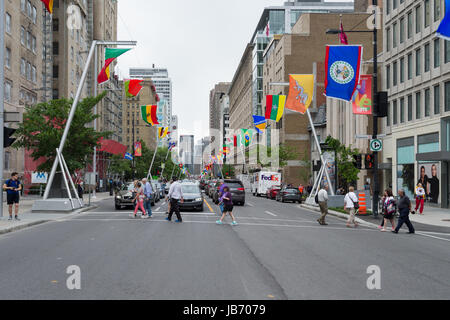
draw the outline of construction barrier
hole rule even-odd
[[[368,214],[367,210],[366,195],[365,193],[358,193],[359,209],[357,214],[364,215]]]

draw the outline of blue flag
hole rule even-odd
[[[126,154],[125,152],[124,159],[129,160],[133,160],[133,158],[132,154],[131,154],[127,152]]]
[[[449,14],[450,8],[450,0],[445,0],[445,15],[440,24],[436,32],[438,36],[447,40],[450,40],[450,12]]]
[[[362,46],[342,45],[330,46],[329,44],[326,48],[325,71],[326,69],[325,86],[325,95],[328,97],[349,101],[351,100],[359,82],[363,48]]]
[[[263,133],[263,130],[265,130],[267,125],[267,119],[263,116],[261,116],[253,115],[254,125],[257,132],[261,134]]]

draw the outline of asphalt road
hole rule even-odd
[[[285,204],[248,195],[245,207],[234,207],[239,226],[216,225],[217,216],[206,204],[204,213],[190,212],[183,213],[183,224],[164,221],[166,206],[159,202],[153,209],[153,218],[146,220],[128,218],[129,210],[115,211],[112,198],[102,201],[98,209],[73,218],[45,224],[20,231],[0,236],[0,299],[389,299],[450,299],[450,234],[425,232],[410,236],[404,228],[400,234],[384,233],[370,227],[346,228],[343,220],[333,217],[327,217],[328,227],[317,224],[318,213],[302,209],[296,204]],[[81,271],[81,290],[69,290],[66,285],[67,266],[78,265]],[[366,285],[368,277],[367,268],[373,265],[380,267],[381,290],[369,290]],[[218,213],[218,208],[208,199],[210,207]]]

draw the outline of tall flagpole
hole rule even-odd
[[[166,156],[164,163],[164,167],[162,169],[161,176],[160,174],[160,179],[162,179],[165,167],[166,161],[167,163],[168,156],[170,152],[170,149],[169,149]]]
[[[156,154],[158,150],[159,139],[158,132],[157,133],[157,138],[156,145],[152,161],[147,175],[147,181],[151,175],[151,171],[153,166]]]

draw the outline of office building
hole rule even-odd
[[[192,175],[194,168],[194,135],[180,135],[179,148],[179,159],[180,161],[189,171]]]

